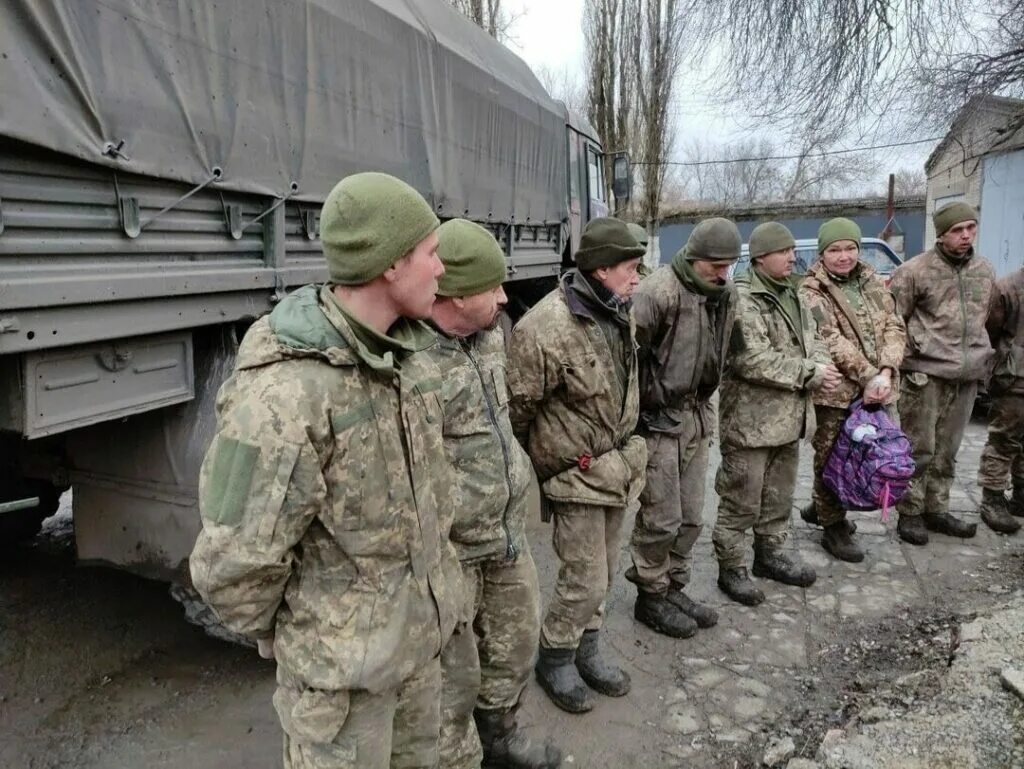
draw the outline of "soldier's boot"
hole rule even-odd
[[[505,710],[487,710],[475,709],[474,716],[483,751],[483,769],[556,769],[561,766],[562,758],[561,751],[549,742],[535,743],[519,728],[516,719],[518,706]]]
[[[1020,486],[1014,486],[1008,505],[1008,509],[1011,515],[1018,517],[1024,517],[1024,487]]]
[[[661,594],[639,591],[637,597],[634,608],[634,616],[636,620],[657,632],[675,638],[689,638],[696,634],[698,628],[696,622],[684,613],[676,606],[668,601],[665,595]]]
[[[808,524],[816,526],[821,526],[816,509],[816,505],[812,502],[800,509],[800,517]],[[854,534],[857,530],[857,523],[848,519],[843,520],[850,534]]]
[[[1013,534],[1021,528],[1021,523],[1012,517],[1008,510],[1007,500],[1003,491],[983,488],[982,493],[982,500],[979,510],[981,518],[993,531],[1005,534]]]
[[[910,516],[904,515],[900,515],[898,520],[897,531],[900,538],[910,544],[918,546],[922,546],[927,544],[929,540],[929,536],[921,515]]]
[[[975,536],[977,529],[977,523],[967,523],[948,513],[924,513],[922,516],[925,527],[932,531],[960,538],[971,538]]]
[[[816,581],[816,572],[810,567],[774,548],[756,547],[752,570],[753,574],[758,577],[770,579],[789,585],[801,587],[808,587]]]
[[[715,626],[718,621],[718,613],[709,606],[694,601],[683,591],[682,587],[673,586],[669,589],[666,596],[668,600],[684,613],[695,621],[698,627],[706,629]]]
[[[745,566],[733,569],[719,568],[718,585],[732,600],[748,606],[755,606],[765,601],[765,595],[750,579]]]
[[[574,664],[575,650],[569,649],[546,648],[541,644],[535,670],[536,677],[542,688],[557,706],[570,713],[583,713],[592,709],[593,703],[589,690]]]
[[[825,527],[822,539],[822,547],[837,559],[848,562],[855,563],[863,561],[865,556],[864,551],[853,541],[845,521],[840,521]]]
[[[596,691],[609,697],[619,697],[629,693],[631,686],[630,676],[623,670],[607,662],[602,656],[599,649],[597,630],[586,630],[583,635],[576,656],[576,666],[584,682]]]

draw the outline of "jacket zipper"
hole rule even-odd
[[[487,384],[484,379],[482,370],[471,349],[466,344],[466,353],[473,365],[481,384],[489,420],[501,446],[504,463],[504,473],[508,494],[508,499],[502,517],[502,526],[506,539],[506,559],[511,561],[517,557],[518,553],[512,539],[508,523],[508,515],[513,499],[513,492],[512,483],[509,471],[510,465],[510,458],[507,445],[499,427],[493,406],[487,392]]]

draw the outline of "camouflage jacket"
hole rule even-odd
[[[720,441],[724,444],[750,448],[780,446],[804,437],[813,421],[813,409],[809,395],[820,380],[817,366],[831,362],[828,353],[816,336],[814,322],[801,299],[801,326],[797,329],[785,314],[777,297],[762,281],[755,270],[751,269],[735,280],[738,304],[730,344],[729,356],[721,389],[720,416]]]
[[[735,290],[730,286],[719,300],[713,315],[709,315],[706,297],[687,289],[679,279],[671,265],[656,270],[634,293],[634,313],[640,370],[640,425],[654,432],[679,432],[686,418],[698,420],[697,435],[705,435],[713,431],[714,413],[710,400],[723,370],[735,315]],[[714,388],[701,383],[707,368],[717,363],[717,375]]]
[[[440,335],[438,344],[429,352],[444,376],[441,392],[444,409],[444,445],[446,454],[455,471],[454,493],[449,503],[455,511],[451,537],[462,562],[497,556],[513,559],[525,548],[525,518],[531,474],[529,459],[513,434],[509,417],[504,334],[499,328],[461,339]]]
[[[546,497],[555,501],[608,506],[624,506],[638,497],[643,485],[647,446],[642,438],[633,435],[638,419],[638,366],[634,341],[627,363],[627,391],[620,387],[607,340],[594,317],[564,287],[572,272],[565,275],[559,286],[534,306],[514,328],[509,350],[510,415],[515,434],[526,447]],[[631,319],[630,337],[635,340],[635,329]]]
[[[396,354],[373,355],[358,341],[327,288],[308,286],[291,295],[249,329],[240,347],[235,370],[218,393],[218,428],[202,466],[199,494],[203,525],[189,563],[194,585],[230,629],[257,639],[276,631],[274,650],[279,666],[312,689],[393,689],[437,655],[463,612],[461,570],[448,536],[451,520],[442,518],[440,503],[450,491],[450,470],[443,453],[439,370],[427,355],[413,352]],[[432,345],[434,337],[422,323],[403,323],[392,335],[408,341],[410,350]]]
[[[1024,396],[1024,303],[1024,270],[1019,270],[999,280],[996,285],[996,297],[988,323],[988,329],[992,343],[996,350],[995,363],[990,390],[995,395],[1010,393]]]
[[[897,310],[907,325],[907,344],[902,366],[903,371],[919,372],[946,380],[965,382],[985,380],[989,375],[993,352],[986,329],[986,321],[996,296],[994,270],[988,261],[975,254],[961,265],[955,267],[933,248],[903,264],[894,271],[890,287],[896,301]]]
[[[810,269],[801,283],[799,291],[815,322],[819,336],[836,366],[845,378],[835,391],[827,394],[820,390],[813,392],[813,402],[818,405],[844,408],[861,395],[868,382],[885,367],[893,371],[893,391],[886,404],[894,403],[898,397],[899,369],[903,356],[907,332],[902,320],[897,314],[892,296],[870,265],[859,261],[856,271],[849,279],[856,282],[861,298],[862,307],[860,311],[855,308],[840,285],[832,278],[819,259]]]

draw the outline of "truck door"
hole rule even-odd
[[[608,215],[608,205],[603,164],[603,155],[600,149],[594,144],[586,143],[586,155],[589,211],[587,221]]]

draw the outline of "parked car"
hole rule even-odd
[[[904,261],[883,239],[866,237],[861,240],[861,259],[874,267],[887,286],[893,272]],[[805,274],[811,265],[817,258],[817,238],[796,239],[796,262],[793,273],[798,276]],[[734,277],[746,271],[750,264],[748,244],[743,244],[741,256],[732,269],[730,276]]]

